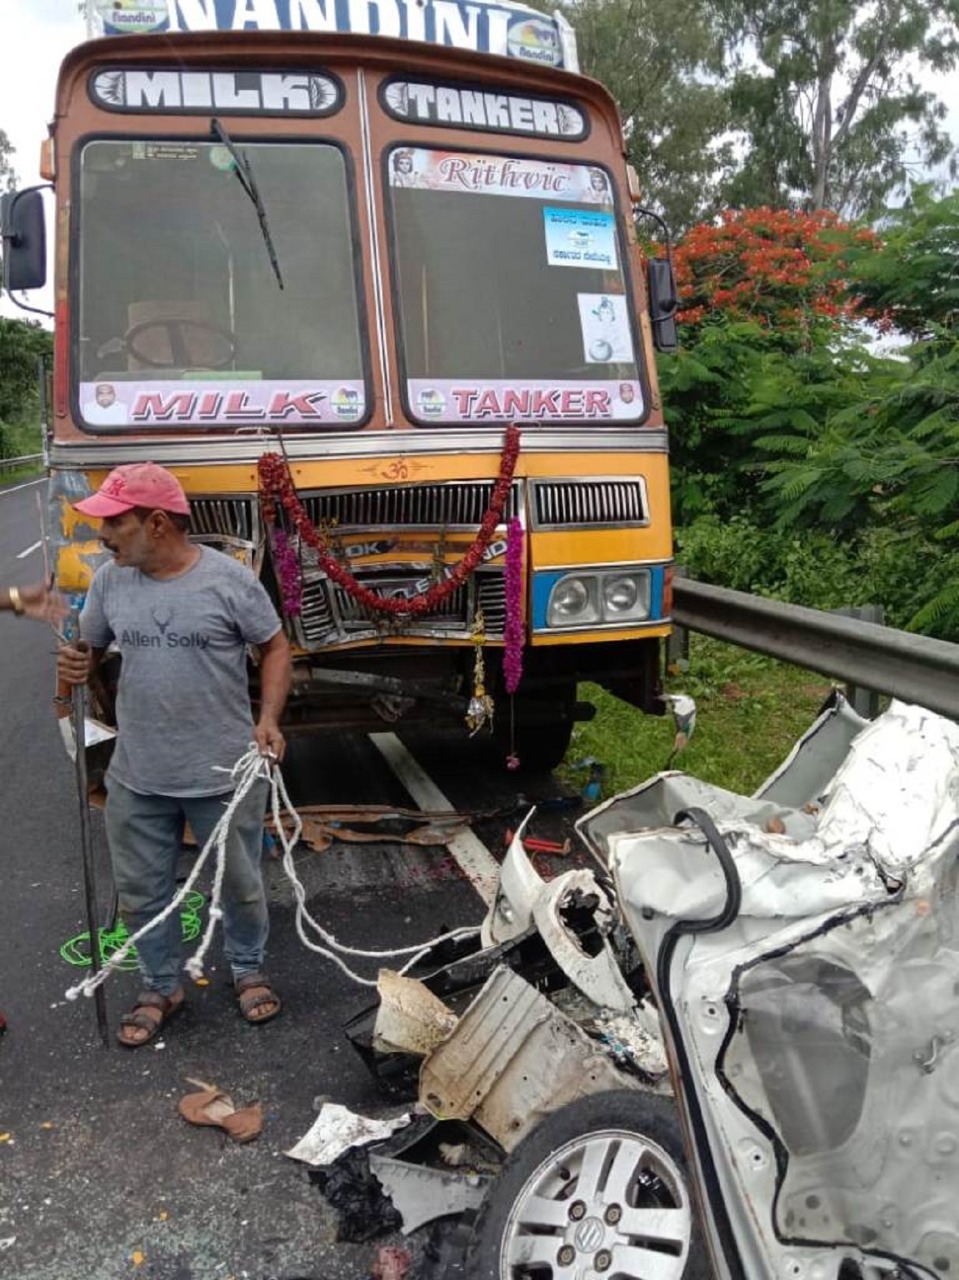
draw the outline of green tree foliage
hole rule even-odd
[[[957,345],[959,250],[959,194],[937,202],[921,191],[911,205],[892,216],[884,244],[854,247],[843,259],[847,285],[912,339],[909,345],[882,356],[869,351],[853,330],[840,332],[831,345],[816,343],[784,360],[758,360],[747,368],[748,387],[739,388],[739,414],[729,433],[736,438],[729,454],[751,478],[747,518],[768,531],[770,548],[780,538],[829,538],[857,566],[859,602],[871,599],[883,604],[892,621],[951,639],[959,638],[959,349]]]
[[[687,0],[568,0],[559,6],[576,31],[582,72],[602,81],[616,99],[623,121],[629,161],[639,176],[644,202],[663,215],[676,232],[717,210],[717,176],[732,160],[728,148],[718,142],[728,127],[728,110],[721,76],[724,49],[714,7]],[[546,0],[536,0],[540,7],[552,11],[557,5]]]
[[[681,299],[681,351],[660,361],[660,380],[672,435],[671,450],[675,516],[681,524],[709,511],[726,517],[751,510],[764,500],[754,438],[769,396],[783,388],[788,410],[813,431],[821,413],[842,408],[861,392],[855,362],[839,362],[837,351],[841,336],[853,333],[853,321],[859,309],[846,284],[848,258],[859,242],[874,243],[875,236],[843,225],[835,216],[763,209],[724,214],[723,219],[693,226],[675,250],[677,281]]]
[[[52,352],[52,334],[36,322],[0,317],[0,456],[9,456],[19,451],[15,444],[20,434],[17,428],[36,419],[39,393],[39,361],[42,356],[49,357]]]
[[[959,0],[761,0],[729,0],[726,9],[730,46],[738,49],[740,68],[730,87],[731,118],[746,140],[746,154],[738,173],[726,184],[725,195],[731,205],[771,205],[835,210],[849,217],[879,215],[892,192],[901,191],[918,168],[941,164],[953,155],[953,145],[941,126],[947,109],[922,82],[923,72],[952,70],[959,56]]]
[[[15,150],[11,144],[7,135],[4,130],[0,129],[0,190],[12,190],[16,185],[16,177],[12,160]]]

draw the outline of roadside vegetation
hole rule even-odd
[[[809,727],[832,688],[829,681],[823,677],[699,635],[691,635],[687,669],[669,672],[667,690],[692,696],[698,706],[693,737],[668,766],[742,794],[751,794],[785,757],[796,740]],[[603,798],[634,787],[667,767],[674,749],[677,730],[672,714],[649,716],[611,696],[596,685],[581,685],[579,696],[597,707],[595,720],[578,725],[559,776],[568,788],[581,791],[589,777],[591,760],[603,765],[601,786]]]
[[[0,317],[0,459],[24,456],[41,452],[41,434],[39,418],[39,361],[42,356],[49,356],[52,351],[52,333],[35,322]]]

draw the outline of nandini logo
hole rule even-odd
[[[150,32],[164,29],[168,26],[169,18],[167,0],[97,0],[96,9],[107,33],[125,33]]]
[[[417,398],[417,405],[420,415],[424,417],[436,417],[442,414],[446,407],[445,397],[437,389],[428,388],[421,390]]]
[[[525,20],[510,26],[508,37],[508,49],[510,54],[523,60],[554,66],[562,65],[562,53],[555,28],[546,23],[534,20]]]
[[[357,389],[349,387],[340,387],[333,394],[331,398],[331,407],[338,418],[347,421],[354,421],[358,419],[363,409],[363,406],[360,393]]]

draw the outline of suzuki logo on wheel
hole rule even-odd
[[[604,1226],[600,1219],[591,1217],[581,1221],[577,1227],[574,1236],[576,1248],[584,1252],[593,1252],[603,1243],[605,1232]]]

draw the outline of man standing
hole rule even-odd
[[[65,646],[58,652],[58,675],[71,684],[85,682],[112,641],[123,656],[117,694],[118,737],[107,775],[106,827],[121,915],[132,934],[167,907],[175,893],[177,862],[186,821],[202,849],[232,796],[227,772],[254,740],[262,753],[280,761],[286,746],[278,725],[290,683],[290,650],[275,609],[255,574],[232,558],[189,541],[189,503],[176,476],[154,463],[133,463],[112,470],[97,493],[75,505],[78,512],[102,519],[101,542],[114,556],[95,573],[80,619],[80,634],[91,650]],[[280,1012],[281,1002],[263,968],[268,916],[261,861],[267,782],[259,780],[236,811],[230,826],[223,890],[224,943],[242,1016],[250,1023],[266,1022]],[[145,989],[122,1020],[117,1039],[131,1049],[148,1043],[184,1003],[180,978],[180,922],[175,912],[137,943]],[[261,702],[258,721],[253,723],[247,676],[247,645],[259,650]]]

